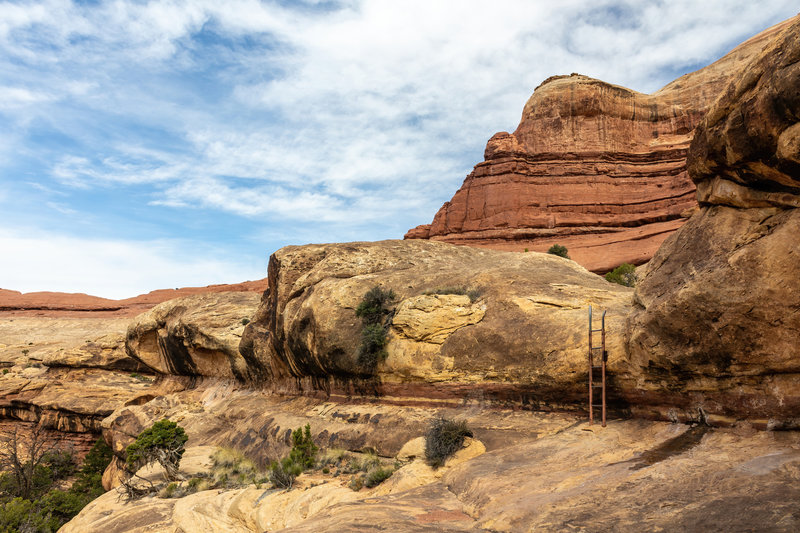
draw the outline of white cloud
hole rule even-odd
[[[578,72],[648,93],[656,90],[687,69],[713,61],[731,45],[796,12],[795,2],[730,0],[651,2],[620,0],[533,2],[528,0],[431,2],[366,0],[341,2],[339,6],[246,0],[155,0],[144,2],[125,0],[87,4],[64,0],[0,3],[0,109],[8,127],[0,131],[0,164],[9,169],[22,157],[42,162],[36,171],[18,174],[52,189],[47,195],[70,194],[70,209],[89,205],[103,194],[127,195],[133,190],[150,205],[179,211],[188,220],[212,210],[246,217],[285,241],[312,240],[314,221],[324,233],[369,240],[390,226],[399,238],[405,229],[431,220],[438,206],[451,197],[473,165],[481,161],[484,144],[497,130],[514,131],[524,104],[536,86],[550,75]]]
[[[61,234],[22,230],[0,229],[0,247],[3,251],[3,259],[0,263],[0,283],[2,287],[23,292],[44,291],[81,292],[116,299],[131,297],[159,288],[198,286],[219,283],[234,283],[249,279],[258,279],[265,276],[265,266],[249,265],[225,258],[223,254],[210,247],[203,248],[174,241],[134,241],[85,239]]]
[[[33,91],[26,88],[14,87],[0,86],[0,110],[7,109],[13,109],[54,100],[54,96],[41,92]]]

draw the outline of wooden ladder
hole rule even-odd
[[[606,369],[607,353],[605,347],[605,319],[606,311],[603,311],[601,319],[601,325],[599,329],[594,329],[592,313],[592,307],[589,305],[589,390],[589,420],[591,425],[594,420],[594,408],[601,408],[601,413],[602,427],[606,427]],[[601,333],[601,342],[599,346],[595,346],[593,334],[598,332]],[[601,399],[600,403],[595,403],[595,389],[600,389]],[[596,366],[595,361],[599,355],[600,364]],[[599,372],[599,376],[594,375]]]

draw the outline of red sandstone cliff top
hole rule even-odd
[[[134,316],[164,301],[193,294],[225,292],[263,292],[268,286],[267,278],[233,284],[220,284],[203,287],[191,287],[157,290],[130,298],[115,300],[79,293],[43,292],[22,293],[17,291],[0,288],[0,315],[11,316],[55,316],[88,317],[92,316],[119,317]]]

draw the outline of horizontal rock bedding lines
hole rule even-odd
[[[792,22],[788,20],[748,40],[711,65],[681,77],[649,95],[577,74],[550,77],[537,88],[526,104],[519,125],[513,133],[499,132],[488,141],[483,162],[478,164],[452,198],[436,214],[432,222],[409,230],[406,239],[432,239],[464,245],[520,252],[526,249],[541,251],[556,243],[567,246],[573,259],[593,272],[606,272],[624,262],[640,265],[648,261],[665,239],[683,224],[697,205],[694,195],[695,187],[686,170],[686,154],[695,129],[711,105],[745,65]]]

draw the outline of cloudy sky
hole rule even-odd
[[[202,0],[186,1],[23,1],[0,2],[0,289],[84,292],[118,299],[160,288],[232,282],[265,277],[268,254],[286,244],[400,238],[409,227],[429,222],[442,203],[450,198],[474,165],[482,160],[484,144],[494,132],[515,130],[525,101],[543,78],[577,72],[650,93],[680,75],[708,64],[748,37],[797,13],[797,2],[780,0],[560,1],[375,0],[313,1]]]

